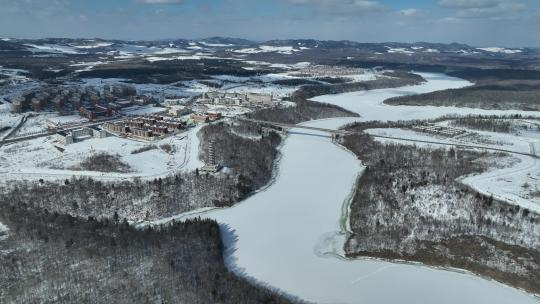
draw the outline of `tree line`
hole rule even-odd
[[[32,207],[2,200],[0,204],[0,221],[9,227],[8,237],[0,242],[0,303],[7,303],[276,303],[291,303],[283,296],[253,285],[229,272],[223,262],[223,245],[220,235],[220,228],[215,221],[197,219],[174,223],[161,227],[137,229],[117,217],[97,219],[93,217],[83,218]]]

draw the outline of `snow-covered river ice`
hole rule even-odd
[[[358,176],[362,170],[362,164],[352,153],[332,143],[326,135],[313,131],[298,130],[292,132],[283,144],[275,181],[267,188],[232,208],[209,211],[196,216],[213,218],[221,224],[227,249],[226,260],[229,267],[241,275],[304,300],[320,303],[416,303],[502,303],[540,303],[538,299],[521,291],[467,273],[432,268],[419,265],[394,263],[371,259],[358,259],[350,260],[342,258],[343,234],[341,228],[344,205],[348,200]],[[357,112],[363,117],[359,120],[392,120],[436,117],[444,114],[457,113],[494,113],[490,111],[451,108],[386,106],[381,103],[386,98],[399,95],[420,93],[469,85],[466,81],[433,74],[422,74],[428,80],[426,84],[397,89],[389,89],[318,97],[317,100],[337,104]],[[334,128],[357,119],[330,119],[306,123],[311,126]]]

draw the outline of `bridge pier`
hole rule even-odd
[[[344,136],[340,134],[336,133],[332,133],[332,142],[338,144],[343,144],[344,140]]]
[[[275,128],[263,127],[261,128],[262,134],[263,136],[267,136],[271,133],[275,133],[283,135],[287,134],[288,130],[289,129],[281,128]]]

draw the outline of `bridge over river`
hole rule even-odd
[[[361,134],[363,131],[354,131],[339,129],[329,129],[304,125],[298,125],[283,123],[259,120],[242,117],[235,117],[236,120],[250,122],[275,129],[276,129],[282,132],[286,132],[291,129],[302,129],[322,132],[329,134],[334,142],[342,142],[344,137],[356,134]],[[454,143],[431,140],[425,140],[406,138],[394,137],[390,136],[370,134],[371,137],[376,138],[387,139],[424,144],[428,144],[467,149],[478,149],[493,152],[497,152],[529,156],[535,158],[540,158],[536,153],[534,145],[531,145],[530,153],[523,152],[504,149],[495,148],[487,146],[477,145],[462,143]]]

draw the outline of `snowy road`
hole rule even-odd
[[[195,215],[216,219],[221,225],[227,247],[226,260],[229,267],[239,274],[302,299],[319,303],[440,303],[444,304],[467,303],[539,303],[538,299],[515,289],[465,273],[441,270],[417,265],[393,263],[367,259],[349,260],[341,258],[344,239],[340,225],[343,221],[343,211],[362,166],[353,154],[333,144],[328,136],[317,131],[293,130],[283,145],[278,175],[274,183],[267,189],[232,208],[205,212]],[[440,108],[433,113],[427,108],[418,109],[395,107],[400,113],[394,113],[381,101],[389,97],[468,85],[467,82],[438,75],[425,75],[430,82],[421,86],[356,93],[361,98],[343,99],[342,95],[333,96],[333,101],[343,101],[360,113],[363,120],[381,120],[427,118],[452,113],[470,111],[452,108]],[[358,119],[332,119],[307,123],[312,127],[335,128]],[[319,97],[320,101],[333,102],[327,97]]]
[[[464,147],[477,147],[492,149],[496,151],[510,152],[514,158],[514,162],[506,164],[503,168],[495,168],[481,174],[461,178],[460,181],[481,193],[507,202],[540,213],[540,181],[540,162],[536,153],[536,145],[540,144],[540,140],[536,134],[528,134],[518,135],[506,133],[497,133],[482,131],[476,131],[480,136],[488,141],[483,143],[471,142],[475,138],[435,138],[431,135],[424,133],[420,133],[410,130],[389,128],[391,129],[370,129],[365,131],[381,142],[390,142],[408,145],[443,147],[445,145],[460,145]]]

